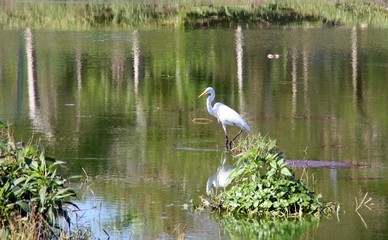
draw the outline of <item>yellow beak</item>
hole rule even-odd
[[[203,96],[204,94],[205,96],[206,91],[204,91],[204,92],[200,94],[197,98],[197,99]]]

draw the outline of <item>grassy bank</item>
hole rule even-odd
[[[334,25],[353,25],[388,27],[388,11],[386,6],[372,3],[358,2],[345,3],[326,0],[321,1],[307,0],[296,1],[284,0],[275,2],[261,1],[232,2],[228,1],[208,4],[180,1],[166,1],[151,3],[129,3],[112,1],[107,3],[82,1],[78,2],[71,1],[67,2],[47,2],[43,1],[18,3],[7,1],[0,3],[0,26],[4,28],[20,27],[51,28],[67,29],[72,28],[113,27],[156,27],[163,26],[183,28],[218,26],[222,25],[226,26],[243,23],[250,24],[290,24],[313,23],[319,25],[325,24]]]

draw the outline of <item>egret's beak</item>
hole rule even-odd
[[[204,92],[200,94],[197,98],[197,99],[201,97],[206,94],[206,91],[204,91]]]

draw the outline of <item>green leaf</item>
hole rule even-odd
[[[282,166],[284,161],[284,160],[282,157],[281,159],[277,161],[277,165]]]
[[[62,200],[67,197],[75,197],[76,195],[75,191],[74,190],[70,188],[66,188],[61,190],[56,193],[54,198],[60,200]]]
[[[45,173],[46,171],[46,165],[44,157],[41,157],[40,159],[40,163],[39,170],[41,173]]]
[[[20,206],[25,212],[29,213],[31,210],[29,204],[28,205],[27,201],[23,200],[19,200],[15,202],[17,203],[16,204]]]
[[[53,198],[60,200],[62,200],[68,197],[72,197],[75,196],[75,193],[69,193],[61,195],[57,195]]]
[[[30,173],[27,179],[26,178],[25,184],[29,183],[31,181],[37,181],[40,177],[40,175],[36,172],[30,172]]]
[[[281,169],[281,174],[285,176],[290,176],[291,178],[292,174],[288,168],[285,167]]]
[[[16,186],[20,184],[21,183],[26,180],[26,177],[21,177],[17,178],[16,180],[14,180],[13,184]]]
[[[61,161],[55,161],[49,166],[53,166],[65,164],[65,162]]]
[[[51,224],[54,224],[55,218],[55,211],[56,213],[55,209],[52,208],[54,207],[49,207],[47,213],[47,215],[48,219]]]
[[[260,203],[260,207],[268,209],[269,208],[272,206],[272,202],[267,200],[265,201],[261,204]]]
[[[39,168],[37,161],[32,161],[30,165],[30,168],[35,171],[38,171],[38,166]]]
[[[11,150],[15,150],[16,149],[15,144],[14,142],[8,142],[8,145],[13,149]]]
[[[275,161],[271,161],[270,164],[271,167],[275,169],[277,168],[277,163]]]
[[[57,169],[54,169],[50,174],[51,181],[52,180],[54,180],[56,176],[56,173]]]
[[[52,181],[58,186],[64,185],[63,184],[67,181],[57,178]]]
[[[46,192],[47,188],[48,187],[44,186],[40,189],[39,194],[41,204],[42,208],[44,206],[46,197]]]
[[[268,178],[272,177],[276,172],[276,169],[271,169],[271,170],[266,173],[268,174],[266,174]]]

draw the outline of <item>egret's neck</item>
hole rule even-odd
[[[215,110],[212,106],[211,104],[213,101],[215,97],[213,94],[211,95],[207,98],[207,109],[210,114],[217,118],[217,114]]]

